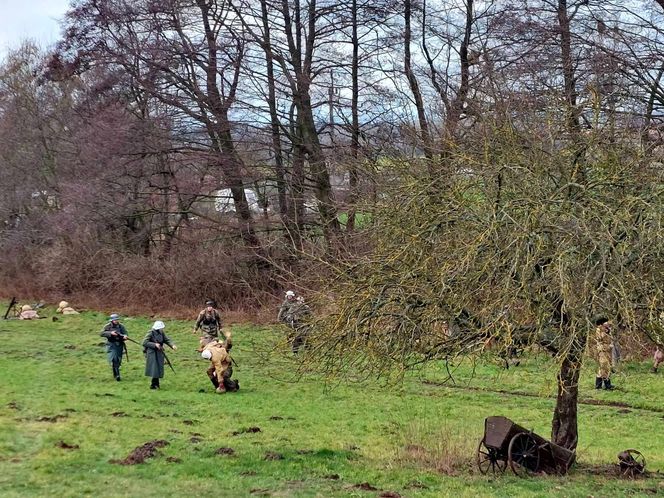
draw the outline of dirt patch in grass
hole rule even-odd
[[[281,454],[277,452],[273,452],[269,451],[268,453],[267,451],[264,457],[264,460],[282,460],[286,458]]]
[[[132,465],[144,463],[146,459],[154,457],[157,453],[157,449],[167,446],[169,443],[164,440],[154,440],[145,443],[142,445],[134,449],[125,459],[121,460],[114,459],[109,461],[112,463],[122,465]]]
[[[190,420],[186,419],[188,420],[183,420],[182,423],[186,425],[190,425],[188,426],[194,425],[194,421]]]
[[[13,402],[9,402],[7,405],[8,408],[16,410],[20,410],[20,408],[18,404],[16,402],[12,401]]]
[[[322,477],[325,479],[334,480],[339,480],[340,478],[339,474],[329,474]]]
[[[216,455],[234,455],[236,451],[232,448],[228,447],[221,447],[214,451]]]
[[[268,419],[271,420],[275,421],[282,420],[283,420],[283,417],[279,416],[272,416]]]
[[[425,484],[418,481],[410,481],[412,482],[408,483],[406,487],[412,489],[429,489],[429,486]]]
[[[196,444],[202,441],[202,438],[196,436],[192,436],[189,441],[193,444]]]
[[[49,416],[42,416],[37,418],[36,421],[41,422],[45,422],[54,423],[58,421],[59,419],[63,418],[67,418],[67,414],[57,414],[59,415]]]
[[[170,463],[181,463],[182,460],[180,458],[171,456],[166,458],[166,461]]]
[[[128,415],[124,412],[120,411],[116,412],[111,413],[111,416],[116,417],[125,417]]]
[[[379,498],[402,498],[402,494],[401,496],[399,493],[392,491],[384,491],[386,492],[382,492],[379,496]]]
[[[646,479],[655,478],[655,479],[664,477],[658,472],[650,472],[646,470],[641,474],[637,473],[633,476],[628,473],[623,473],[618,464],[575,464],[574,473],[579,474],[592,475],[615,479],[641,480]]]
[[[250,494],[254,495],[263,496],[269,496],[272,494],[272,490],[268,488],[254,488],[250,490]]]
[[[235,436],[246,433],[257,433],[262,432],[260,428],[255,426],[253,427],[243,428],[238,430],[231,433],[232,436]]]
[[[378,488],[377,488],[369,483],[365,482],[363,483],[356,484],[352,486],[353,488],[368,491],[378,491]]]
[[[59,448],[71,450],[72,449],[79,449],[79,445],[73,444],[69,444],[61,440],[57,444],[56,442],[56,447],[60,447]]]

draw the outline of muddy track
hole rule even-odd
[[[516,396],[528,397],[554,400],[556,396],[543,396],[535,393],[531,393],[520,391],[512,391],[500,389],[491,389],[471,386],[451,385],[448,383],[426,380],[421,382],[426,385],[466,391],[475,391],[487,393],[504,394]],[[664,413],[664,408],[650,407],[638,407],[625,402],[608,400],[588,399],[578,399],[579,404],[599,406],[607,406],[621,408],[626,408],[657,413]]]

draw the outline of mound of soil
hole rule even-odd
[[[235,450],[229,447],[219,447],[215,452],[215,454],[220,455],[233,455],[235,452]]]
[[[369,483],[368,482],[364,482],[364,483],[357,484],[352,487],[354,488],[369,491],[378,491],[378,488],[377,488]]]
[[[35,419],[39,422],[48,422],[53,423],[57,422],[60,418],[67,418],[67,415],[57,414],[59,415],[49,416],[42,416]]]
[[[154,440],[145,443],[142,445],[136,448],[123,460],[110,460],[111,463],[122,465],[132,465],[144,463],[146,459],[150,458],[156,455],[157,449],[168,445],[169,443],[164,440]]]
[[[75,445],[71,445],[61,440],[57,443],[56,444],[57,447],[64,449],[79,449],[79,445],[73,444]]]
[[[266,452],[266,453],[264,457],[264,460],[282,460],[285,458],[282,454],[275,452],[270,452]]]
[[[243,428],[238,430],[231,433],[232,436],[235,436],[246,433],[257,433],[262,431],[259,427],[249,427],[247,428]]]

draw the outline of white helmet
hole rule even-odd
[[[158,320],[154,322],[153,329],[156,330],[161,330],[165,328],[165,325],[163,321]]]
[[[285,295],[287,296],[285,297],[295,297],[295,292],[291,290],[288,290]]]
[[[206,349],[201,354],[201,356],[203,359],[210,360],[212,356],[212,352],[210,350]]]

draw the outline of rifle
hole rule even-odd
[[[171,363],[164,350],[163,351],[163,346],[162,344],[162,348],[157,351],[159,351],[163,354],[165,362],[169,366],[171,370],[175,373],[175,371]],[[136,344],[140,346],[142,346],[142,344],[132,339],[125,335],[125,339]]]
[[[163,354],[164,358],[165,361],[172,371],[175,373],[175,371],[171,363],[164,350],[163,349],[163,344],[162,347],[158,350]]]
[[[128,351],[125,340],[124,342],[123,340],[123,347],[127,363],[128,361],[129,363]]]
[[[13,307],[17,304],[17,300],[16,297],[12,297],[11,301],[4,315],[3,319],[7,320],[8,318],[8,316]]]

